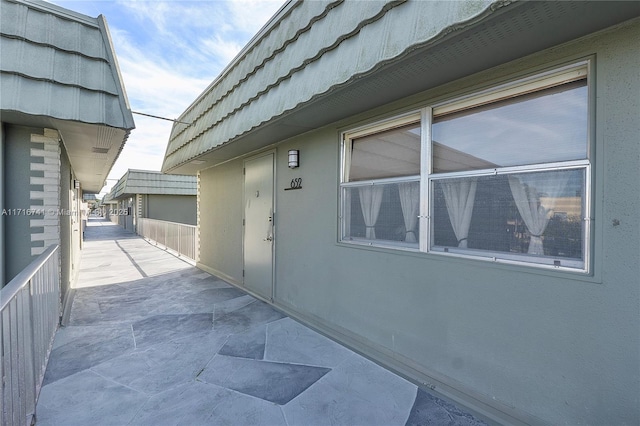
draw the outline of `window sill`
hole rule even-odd
[[[585,268],[584,261],[560,258],[548,256],[536,256],[524,254],[516,254],[501,252],[495,252],[473,249],[462,249],[455,247],[447,247],[437,246],[430,249],[430,253],[438,255],[476,259],[489,262],[510,264],[550,270],[566,271],[585,275],[589,273]]]
[[[419,252],[419,243],[409,243],[401,241],[385,240],[372,240],[364,238],[353,238],[351,239],[343,239],[339,242],[348,245],[353,245],[377,248],[395,249],[415,252]]]

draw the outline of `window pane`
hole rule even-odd
[[[451,172],[574,160],[587,159],[587,123],[588,97],[586,79],[577,81],[435,118],[432,127],[433,153],[433,173]]]
[[[383,240],[407,243],[413,246],[418,247],[419,182],[407,182],[349,187],[344,188],[344,213],[343,240],[349,240],[360,239],[373,242]]]
[[[584,193],[585,169],[552,171],[438,180],[434,182],[432,247],[484,250],[491,252],[520,253],[529,255],[522,260],[545,263],[553,263],[553,259],[562,259],[583,261],[584,217]]]
[[[405,176],[420,175],[420,123],[415,123],[409,125],[363,137],[353,139],[352,144],[351,161],[348,180],[353,181]]]

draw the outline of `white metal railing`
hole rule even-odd
[[[197,227],[192,225],[146,218],[137,218],[136,233],[156,243],[156,245],[162,245],[166,248],[174,252],[180,257],[184,257],[190,260],[192,263],[197,261],[198,240]]]
[[[0,402],[1,425],[31,425],[35,419],[35,410],[48,359],[59,323],[60,311],[59,245],[52,245],[0,290],[0,341],[1,347],[0,374],[2,381],[2,391]]]

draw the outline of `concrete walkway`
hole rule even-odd
[[[406,424],[455,425],[480,425],[485,423],[451,404],[433,396],[400,377],[300,324],[236,288],[182,261],[108,221],[91,218],[86,229],[79,280],[68,326],[61,328],[56,337],[37,408],[37,425],[115,425],[402,425]]]

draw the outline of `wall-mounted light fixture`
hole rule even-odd
[[[288,153],[288,167],[293,169],[299,167],[299,150],[289,150]]]

